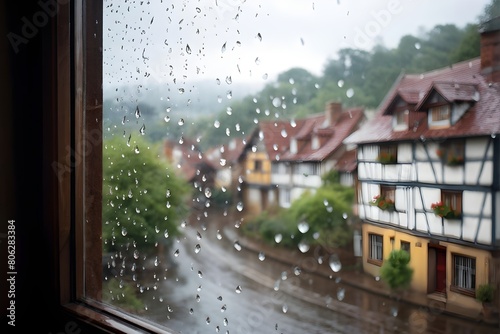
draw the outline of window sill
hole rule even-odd
[[[454,286],[450,286],[450,291],[463,295],[473,298],[475,298],[475,292],[474,290],[470,290],[461,288]]]
[[[367,262],[374,265],[381,267],[383,262],[382,260],[371,259],[367,259]]]
[[[173,331],[156,324],[149,323],[122,312],[117,309],[95,301],[86,301],[79,303],[69,303],[62,306],[63,310],[68,314],[68,316],[76,322],[84,323],[88,326],[92,327],[96,332],[125,334],[126,333],[147,333],[170,334],[178,334],[178,332]]]

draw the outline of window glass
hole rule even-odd
[[[453,285],[457,288],[468,290],[475,290],[476,282],[476,259],[468,257],[459,255],[453,255],[453,271],[454,275],[453,280]]]
[[[379,39],[369,37],[372,28],[386,29],[379,19],[399,12],[385,3],[360,8],[344,1],[247,1],[243,0],[193,1],[104,1],[103,37],[102,198],[102,302],[113,311],[175,331],[193,333],[295,333],[362,332],[373,326],[369,320],[352,322],[351,306],[363,311],[381,312],[375,332],[394,331],[394,318],[402,332],[410,332],[412,314],[427,310],[408,309],[398,314],[399,303],[392,304],[389,297],[364,292],[344,282],[342,275],[359,277],[359,252],[376,268],[384,263],[384,232],[363,234],[354,210],[356,169],[348,186],[341,184],[333,172],[325,183],[320,177],[335,170],[335,142],[342,143],[338,135],[355,129],[336,129],[334,138],[319,149],[319,137],[314,137],[312,147],[299,148],[311,156],[289,158],[299,151],[297,138],[310,138],[313,127],[304,127],[305,120],[322,121],[326,101],[339,100],[348,111],[337,117],[354,118],[361,105],[376,109],[401,71],[390,58],[382,69],[380,59],[394,55],[399,42],[386,47]],[[454,285],[467,290],[472,286],[472,262],[454,261]],[[376,144],[370,163],[378,156],[379,163],[397,164],[398,143]],[[382,210],[394,211],[395,186],[381,186],[378,214],[391,217]],[[443,193],[443,201],[461,211],[461,198]],[[396,115],[397,126],[409,123],[407,109]],[[402,58],[421,52],[416,38]],[[373,171],[395,168],[374,163]],[[369,280],[382,287],[376,271]],[[350,29],[333,29],[353,20]],[[333,45],[343,46],[332,52]],[[361,252],[361,244],[369,249]]]

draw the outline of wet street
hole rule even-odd
[[[433,333],[474,334],[498,333],[497,329],[443,314],[434,312],[355,288],[338,280],[304,272],[299,268],[279,262],[241,247],[229,235],[226,231],[236,232],[234,225],[228,224],[224,229],[220,222],[206,223],[192,220],[183,230],[184,235],[175,242],[167,260],[172,263],[168,270],[156,274],[156,283],[144,291],[143,298],[148,310],[142,315],[153,322],[182,333],[391,333]]]

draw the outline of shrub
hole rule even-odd
[[[494,289],[493,285],[489,284],[483,284],[485,285],[480,285],[476,290],[476,299],[481,302],[484,303],[490,303],[493,301],[494,295]]]
[[[391,251],[389,258],[385,260],[382,266],[380,271],[382,280],[385,281],[392,290],[397,290],[408,287],[412,279],[413,273],[413,269],[409,266],[410,256],[408,252],[400,249]]]

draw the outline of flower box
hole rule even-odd
[[[386,199],[385,197],[381,197],[378,195],[374,197],[371,203],[372,205],[376,206],[382,210],[387,211],[394,211],[395,209],[395,202],[390,199]]]
[[[458,219],[461,217],[461,213],[457,212],[454,210],[449,206],[441,202],[436,202],[431,205],[431,208],[435,214],[436,215],[443,218],[450,219]]]

